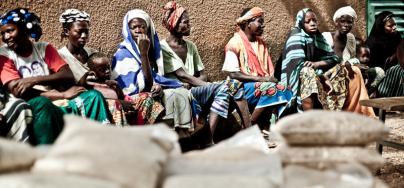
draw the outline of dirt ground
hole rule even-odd
[[[384,165],[381,170],[381,174],[378,177],[386,183],[392,188],[404,188],[404,151],[400,151],[393,148],[384,147],[382,156],[386,160]],[[390,135],[389,140],[393,140],[396,142],[404,143],[404,113],[399,114],[397,113],[388,113],[386,119],[386,124],[390,129]],[[374,145],[369,147],[374,148]]]

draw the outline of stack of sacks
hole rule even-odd
[[[281,119],[276,125],[274,131],[279,132],[284,138],[289,146],[279,150],[282,160],[283,166],[293,165],[297,165],[320,170],[337,169],[339,165],[350,163],[358,163],[365,166],[370,170],[373,171],[379,168],[383,165],[383,158],[375,150],[366,148],[365,146],[385,138],[388,134],[388,130],[383,123],[375,119],[349,112],[343,112],[321,111],[314,110],[305,113],[292,115]]]
[[[181,156],[175,156],[170,158],[165,167],[164,172],[165,179],[162,188],[207,188],[221,188],[225,187],[238,188],[252,187],[257,188],[264,188],[281,187],[283,181],[281,163],[279,156],[269,153],[268,149],[259,129],[257,126],[241,131],[231,138],[203,151],[195,151],[189,152]]]
[[[17,187],[21,188],[30,187],[60,187],[119,188],[155,188],[160,184],[163,167],[170,155],[179,155],[181,154],[177,140],[178,138],[177,134],[164,125],[159,125],[139,127],[118,128],[105,126],[93,121],[73,116],[65,116],[65,128],[54,144],[44,156],[36,161],[30,173],[9,174],[5,176],[0,176],[0,187]],[[32,164],[33,160],[25,160],[21,167]]]

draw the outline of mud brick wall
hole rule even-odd
[[[258,6],[266,10],[264,39],[268,42],[270,49],[270,53],[273,61],[276,61],[280,55],[287,35],[294,23],[296,14],[299,10],[305,7],[310,7],[316,12],[318,17],[321,31],[329,31],[334,29],[334,24],[332,18],[335,11],[340,7],[350,5],[357,11],[358,18],[354,26],[353,32],[357,37],[364,38],[366,26],[366,1],[360,0],[259,0],[253,1],[245,0],[178,0],[177,2],[189,10],[193,29],[189,39],[195,42],[198,48],[210,80],[216,80],[223,79],[226,75],[221,72],[221,68],[224,60],[224,47],[227,42],[232,36],[236,28],[235,21],[243,9],[249,7]],[[49,42],[58,48],[62,47],[67,41],[60,41],[61,25],[58,21],[58,17],[65,9],[72,8],[76,8],[85,11],[91,15],[91,20],[90,41],[88,45],[112,56],[122,38],[121,35],[123,17],[128,10],[139,8],[143,9],[149,13],[153,19],[161,40],[166,37],[168,33],[161,23],[162,12],[162,8],[167,1],[161,0],[149,0],[145,1],[141,0],[1,0],[0,9],[2,13],[17,7],[23,7],[28,8],[41,16],[44,34],[41,40]]]

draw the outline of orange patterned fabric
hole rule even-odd
[[[358,101],[363,100],[369,99],[369,97],[363,80],[361,72],[359,68],[355,66],[352,66],[353,71],[355,71],[354,77],[349,80],[349,87],[345,103],[345,105],[343,108],[344,111],[354,112],[362,114],[371,117],[376,117],[376,116],[372,107],[368,107],[360,105]]]
[[[258,48],[256,48],[257,54],[254,50],[252,46],[247,37],[242,30],[240,30],[234,34],[234,37],[230,40],[226,46],[226,51],[231,51],[235,53],[239,58],[240,69],[243,73],[254,76],[259,76],[263,77],[268,76],[273,76],[274,72],[274,68],[269,54],[267,46],[261,38],[257,37],[257,42]]]

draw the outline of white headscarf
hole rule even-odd
[[[124,38],[124,42],[120,44],[127,46],[127,47],[132,54],[136,54],[133,50],[132,48],[135,48],[135,52],[139,50],[137,44],[133,41],[131,33],[128,25],[131,20],[135,18],[139,18],[145,21],[147,26],[147,28],[150,33],[150,38],[151,46],[153,49],[155,60],[158,67],[158,72],[160,75],[164,75],[164,69],[163,65],[162,54],[159,41],[155,27],[153,22],[150,16],[144,11],[140,9],[135,9],[128,11],[124,18],[123,23],[123,28],[122,33]]]
[[[350,16],[355,20],[357,17],[357,15],[354,9],[350,6],[344,6],[346,7],[342,7],[338,9],[335,13],[333,17],[333,20],[335,23],[337,19],[345,15],[349,15]]]
[[[156,33],[154,25],[151,18],[145,11],[139,9],[135,9],[128,12],[125,16],[123,22],[123,27],[122,32],[124,40],[120,44],[118,49],[112,61],[112,73],[111,77],[117,81],[125,94],[130,95],[136,94],[144,90],[145,85],[144,76],[141,67],[141,57],[137,43],[133,40],[131,32],[129,27],[129,23],[132,19],[137,18],[143,19],[146,23],[148,28],[151,45],[151,50],[152,56],[156,62],[158,67],[157,73],[156,70],[152,70],[152,75],[154,82],[159,84],[167,88],[175,88],[183,86],[179,81],[166,78],[162,76],[164,72],[163,62],[161,49],[157,33]]]

